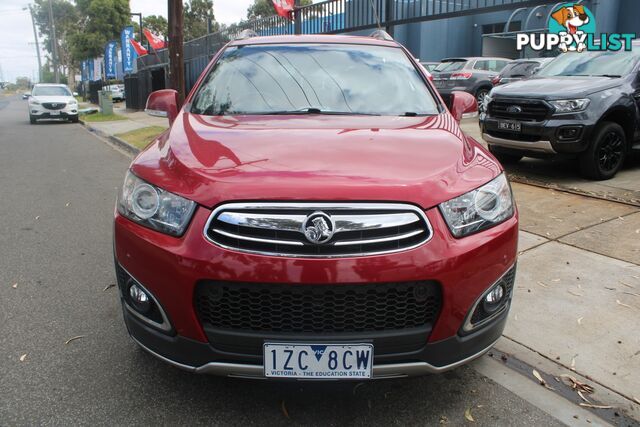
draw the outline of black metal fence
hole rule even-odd
[[[230,26],[220,31],[184,43],[185,83],[187,92],[191,90],[202,72],[218,50],[244,30],[251,29],[261,36],[296,34],[331,34],[360,31],[378,28],[384,28],[392,34],[394,26],[440,19],[483,13],[557,3],[557,0],[328,0],[299,8],[294,13],[293,20],[275,16],[244,22]],[[134,95],[127,90],[127,107],[144,104],[151,90],[156,90],[157,85],[149,82],[158,73],[157,69],[163,69],[164,76],[168,76],[168,50],[162,50],[157,52],[138,58],[138,88]],[[129,101],[130,95],[140,99]]]

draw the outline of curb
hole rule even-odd
[[[79,118],[79,123],[87,129],[88,131],[108,140],[110,142],[127,152],[135,156],[140,153],[139,149],[131,145],[125,141],[113,135],[108,134],[92,126],[88,123]]]

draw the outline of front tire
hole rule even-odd
[[[484,112],[484,101],[485,97],[489,94],[490,90],[491,89],[485,88],[481,88],[477,90],[475,95],[478,107],[478,111],[480,112]]]
[[[31,115],[29,116],[30,122],[31,125],[36,124],[37,120],[33,115]]]
[[[626,135],[623,128],[616,123],[610,122],[603,122],[595,129],[593,138],[587,150],[580,156],[579,160],[581,173],[585,178],[593,180],[607,180],[613,178],[623,165],[626,156],[627,146]]]
[[[77,116],[74,116],[69,119],[71,123],[78,123],[79,121],[79,116],[75,115]]]
[[[523,157],[523,155],[517,154],[507,153],[497,150],[493,146],[489,145],[488,147],[493,156],[503,165],[511,164],[515,164],[519,162]]]

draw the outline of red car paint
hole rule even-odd
[[[150,97],[148,108],[161,104],[168,108],[172,127],[141,153],[132,163],[131,170],[138,177],[160,188],[197,202],[198,206],[185,235],[172,237],[136,224],[115,212],[115,255],[117,262],[150,291],[161,303],[179,336],[206,343],[207,339],[194,310],[193,299],[195,283],[203,278],[229,281],[327,285],[434,280],[441,284],[443,306],[428,341],[437,342],[457,335],[472,306],[482,293],[516,262],[518,230],[517,212],[501,224],[464,238],[454,238],[437,206],[485,184],[503,172],[501,165],[478,142],[462,133],[457,122],[476,100],[461,93],[451,110],[432,117],[390,117],[309,115],[257,116],[201,116],[182,110],[174,114],[170,109],[172,92],[166,91]],[[377,201],[410,203],[423,209],[432,225],[434,236],[430,241],[414,249],[386,255],[340,258],[291,258],[250,254],[224,249],[206,240],[203,231],[211,211],[222,202],[263,201]],[[284,36],[236,41],[234,45],[258,43],[350,43],[398,46],[392,42],[363,38],[327,36]],[[185,102],[191,101],[200,80]],[[423,69],[409,56],[418,70]]]

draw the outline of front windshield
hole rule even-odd
[[[71,96],[70,92],[67,88],[60,86],[37,86],[33,89],[32,96]]]
[[[632,71],[640,58],[640,47],[634,46],[633,51],[612,51],[573,53],[566,53],[561,55],[544,67],[537,75],[542,77],[565,76],[622,76],[627,74]]]
[[[191,111],[197,114],[211,115],[234,114],[281,114],[289,112],[318,111],[323,113],[397,115],[409,113],[423,115],[438,114],[438,107],[426,84],[403,50],[391,47],[359,45],[325,44],[285,44],[279,45],[256,45],[228,48],[208,75],[196,94]]]

